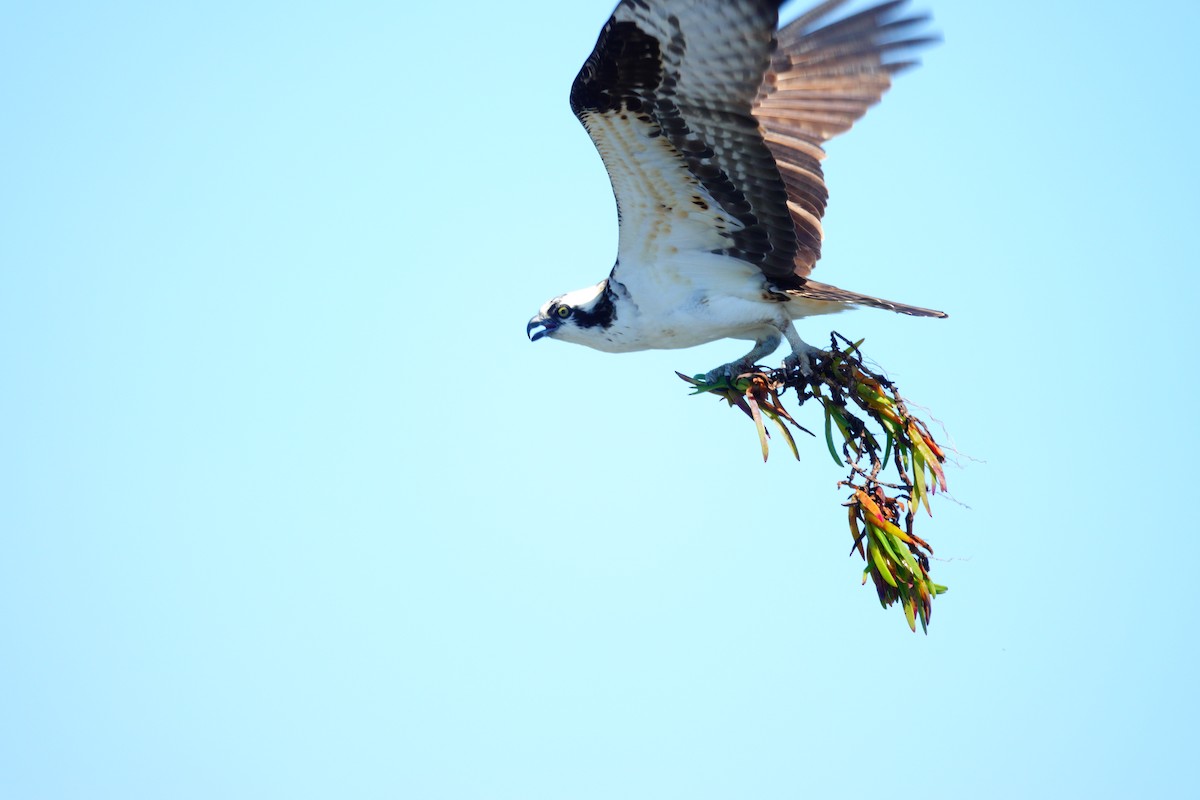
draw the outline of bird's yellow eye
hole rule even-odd
[[[554,312],[558,317],[564,319],[570,316],[571,312],[571,307],[564,305],[560,305]]]

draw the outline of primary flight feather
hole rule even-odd
[[[820,255],[827,192],[821,168],[822,143],[849,128],[889,88],[892,75],[913,62],[894,57],[932,40],[913,32],[926,19],[897,14],[904,0],[888,2],[830,23],[830,16],[846,0],[827,0],[777,31],[779,3],[771,0],[622,0],[601,32],[597,44],[573,83],[570,107],[588,131],[609,173],[618,208],[619,238],[617,260],[606,280],[549,300],[526,326],[530,339],[555,338],[611,352],[690,347],[726,337],[754,341],[748,354],[709,373],[710,377],[741,374],[788,339],[793,360],[806,361],[812,349],[800,339],[792,320],[863,305],[919,316],[944,317],[943,313],[844,290],[808,277]]]

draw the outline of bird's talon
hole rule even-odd
[[[808,346],[804,349],[798,349],[784,359],[783,364],[784,369],[789,372],[798,371],[804,378],[811,378],[814,374],[813,365],[815,361],[828,354],[817,348]]]
[[[754,365],[737,362],[731,362],[708,372],[704,376],[705,383],[717,383],[726,382],[733,384],[736,380],[738,376],[754,370]]]

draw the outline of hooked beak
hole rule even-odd
[[[527,325],[527,334],[531,342],[535,341],[548,335],[554,331],[558,326],[554,320],[541,314],[531,318]]]

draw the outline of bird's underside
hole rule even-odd
[[[820,254],[827,193],[820,164],[825,140],[848,129],[889,88],[892,74],[914,63],[896,57],[932,40],[912,34],[925,18],[899,16],[897,0],[829,23],[828,18],[844,0],[825,1],[777,32],[778,0],[622,0],[571,88],[571,106],[592,138],[608,170],[618,206],[620,231],[617,262],[604,282],[551,299],[528,324],[531,339],[549,336],[613,352],[691,346],[722,338],[750,339],[755,343],[749,354],[709,374],[738,372],[770,354],[786,337],[792,348],[791,361],[803,362],[811,350],[794,330],[793,320],[862,305],[918,316],[945,317],[943,313],[844,290],[808,277]]]

